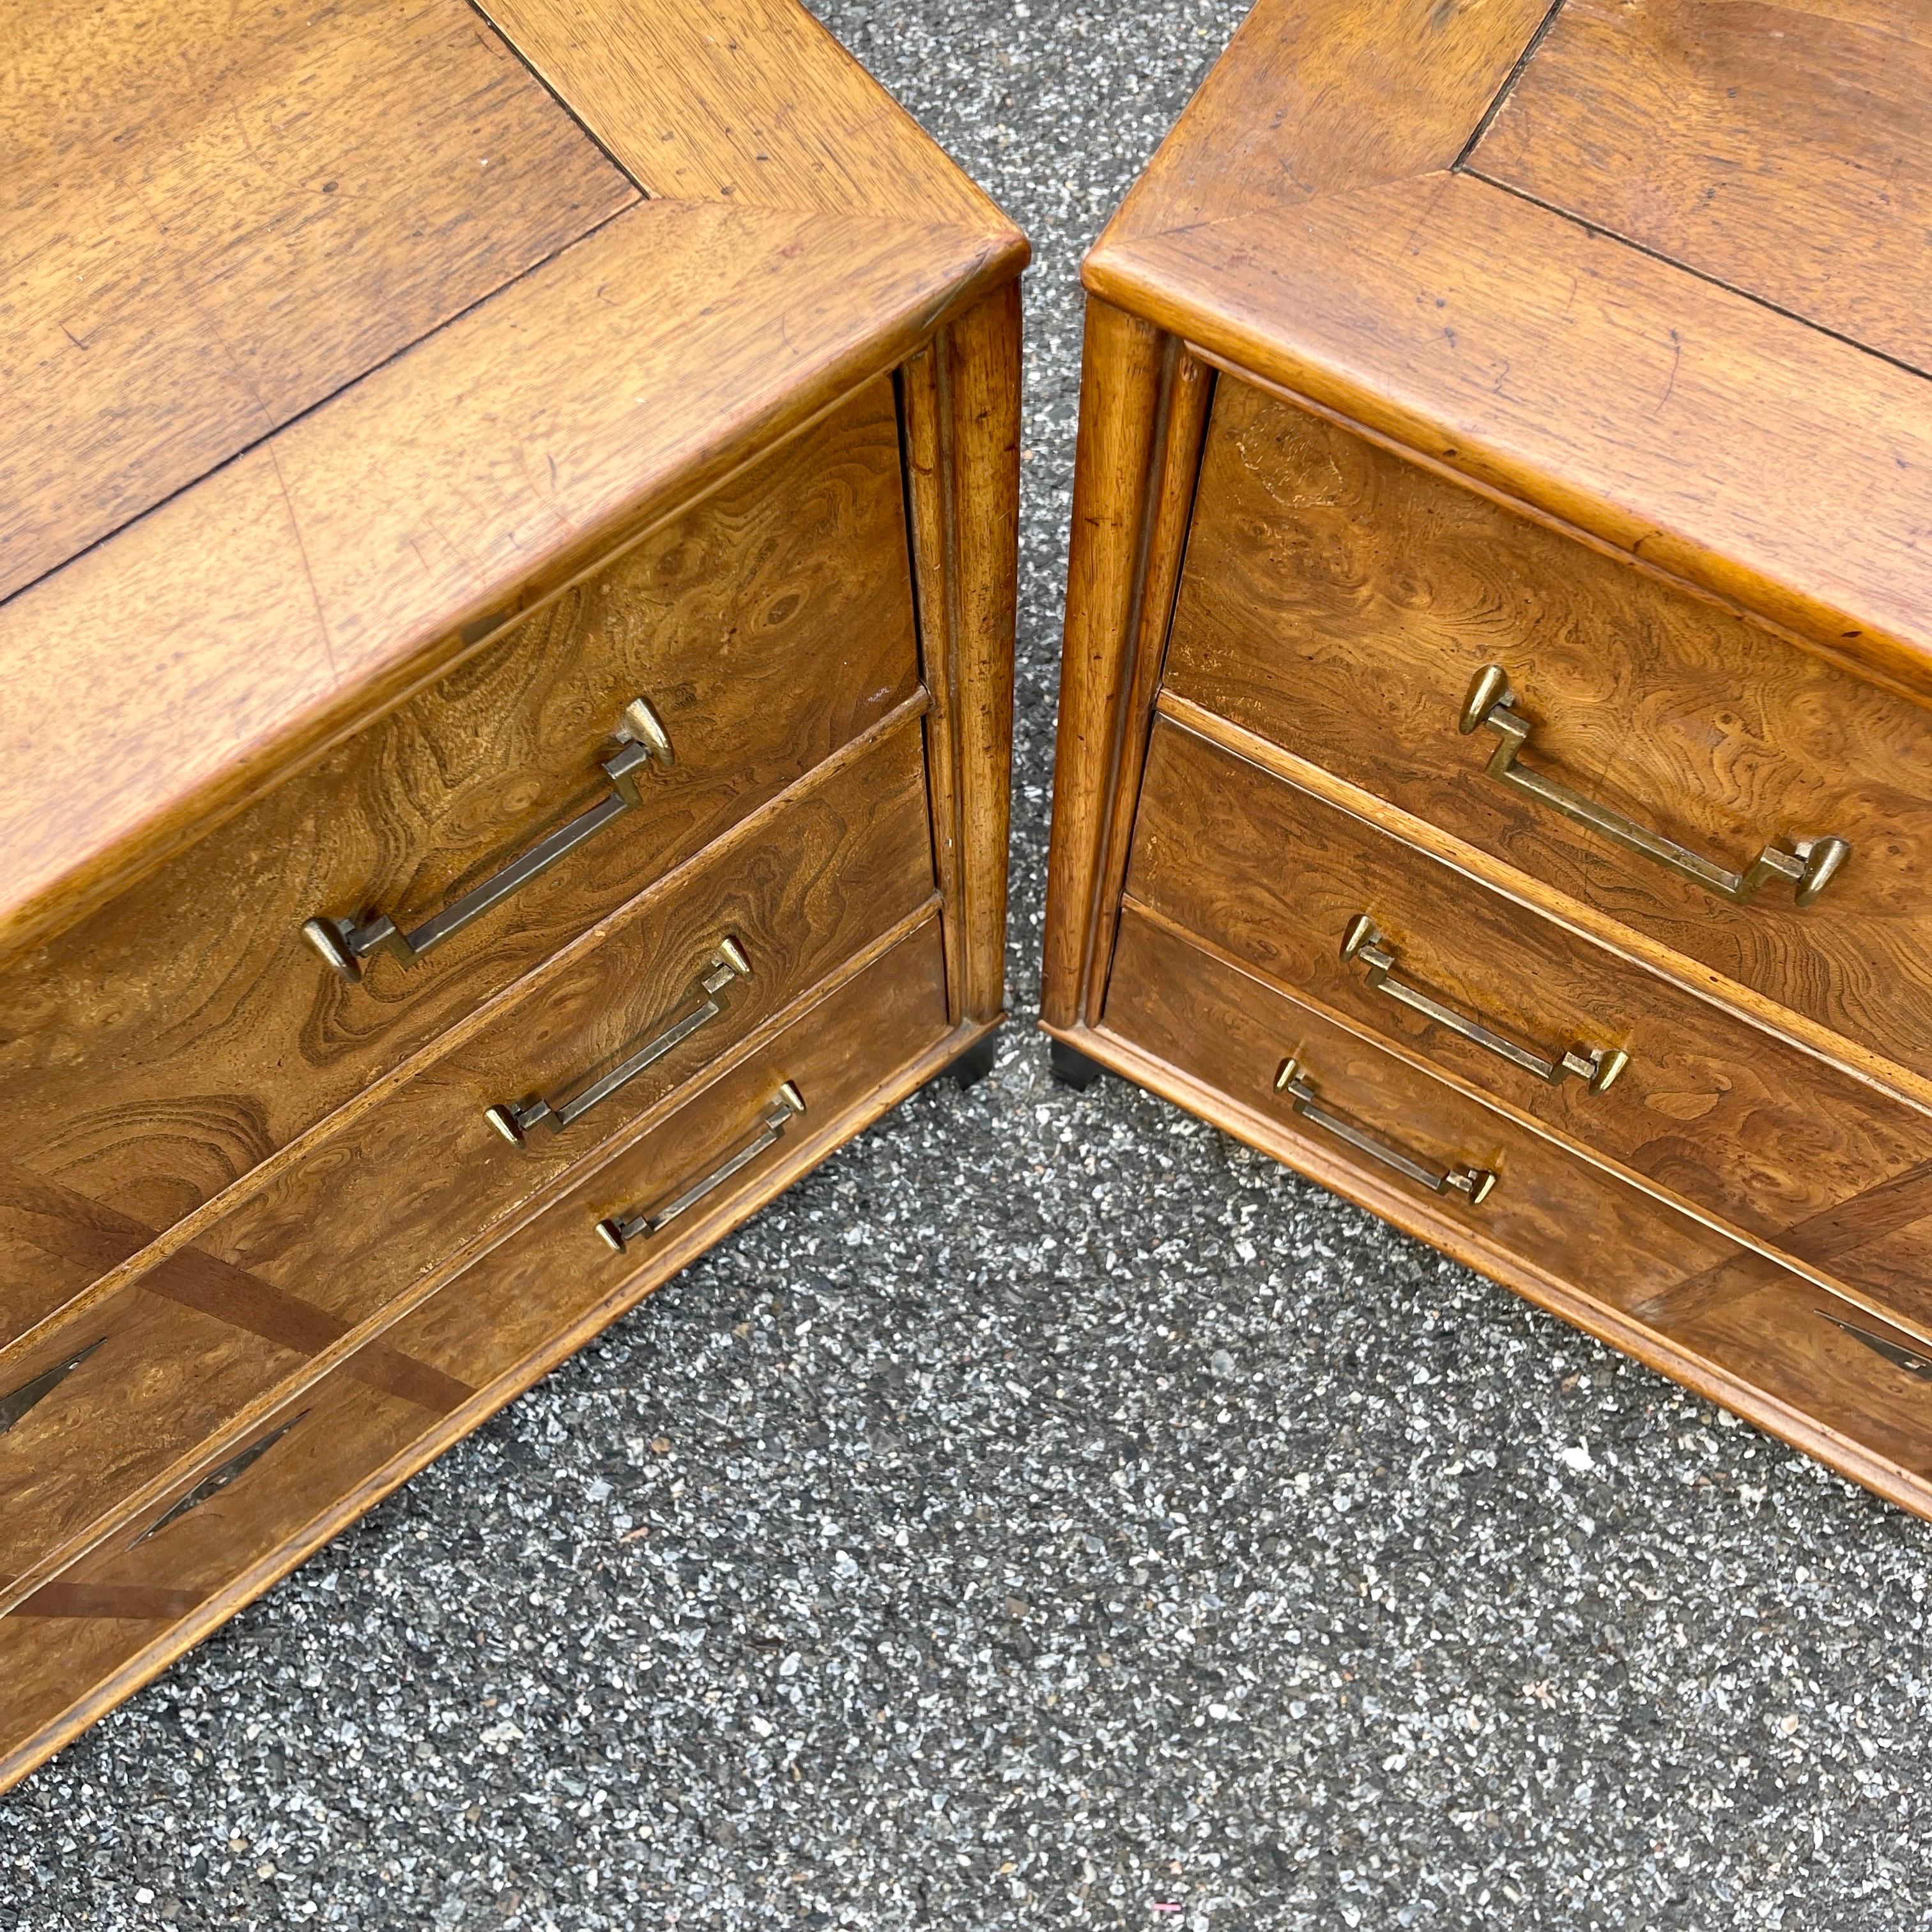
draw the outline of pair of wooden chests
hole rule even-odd
[[[452,4],[172,23],[191,86],[158,104],[134,16],[63,4],[32,50],[12,238],[14,436],[0,455],[0,1057],[16,1130],[0,1168],[0,1786],[24,1772],[901,1098],[940,1072],[983,1072],[1002,1010],[1018,470],[1021,236],[791,0],[494,1]],[[1808,14],[1796,61],[1664,0],[1436,9],[1262,0],[1091,254],[1042,1013],[1065,1078],[1111,1069],[1194,1111],[1921,1514],[1932,1514],[1932,339],[1916,296],[1932,40]]]

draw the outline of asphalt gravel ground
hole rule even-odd
[[[39,1932],[77,1928],[1170,1927],[1201,1932],[1370,1927],[1895,1928],[1932,1924],[1926,1528],[1162,1104],[1110,1079],[1078,1096],[1050,1082],[1034,1008],[1058,623],[1078,390],[1078,257],[1238,20],[1227,0],[1088,7],[823,0],[826,20],[1032,234],[1010,1028],[988,1081],[918,1096],[0,1802],[0,1926]]]

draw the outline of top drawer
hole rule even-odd
[[[1932,742],[1926,713],[1732,615],[1241,383],[1219,383],[1166,673],[1168,688],[1779,1003],[1921,1072],[1932,1072],[1932,1031],[1923,1024],[1932,990]],[[1488,664],[1502,668],[1514,703],[1466,733],[1459,728],[1473,680]],[[1828,838],[1846,841],[1850,852],[1804,906],[1788,872],[1825,869]],[[1776,856],[1734,904],[1720,875],[1746,875],[1767,850]],[[1496,770],[1507,742],[1518,744],[1509,774]]]
[[[12,1160],[164,1229],[914,694],[917,674],[896,412],[890,382],[880,379],[829,418],[478,652],[85,920],[0,971],[0,1080],[31,1132]],[[427,946],[412,962],[378,947],[346,977],[303,934],[310,919],[368,922],[378,913]],[[628,707],[644,698],[668,742],[669,762],[618,735]],[[546,868],[501,877],[594,810],[594,830]],[[436,916],[491,882],[514,886],[454,932],[437,938]],[[629,759],[636,803],[621,808],[606,763]]]

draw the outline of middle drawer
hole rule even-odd
[[[106,1510],[506,1216],[835,970],[929,902],[934,888],[920,721],[914,718],[867,752],[820,772],[766,819],[641,901],[623,919],[202,1232],[109,1297],[34,1325],[51,1281],[76,1292],[146,1240],[149,1232],[77,1195],[63,1204],[41,1184],[42,1215],[24,1225],[39,1246],[27,1253],[20,1216],[8,1222],[7,1334],[27,1337],[0,1354],[0,1403],[26,1402],[10,1429],[0,1408],[0,1488],[12,1507],[0,1534],[0,1574],[26,1567],[39,1540],[54,1541]],[[559,1131],[527,1103],[545,1097],[551,1114],[628,1067],[631,1076]],[[526,1124],[518,1145],[492,1123],[520,1107]]]
[[[1900,1100],[1478,883],[1163,717],[1155,726],[1126,884],[1129,896],[1364,1032],[1395,1042],[1527,1117],[1740,1229],[1923,1322],[1931,1315],[1932,1216],[1932,1120]]]

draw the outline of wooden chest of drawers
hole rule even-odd
[[[1719,9],[1666,0],[1532,0],[1448,9],[1263,0],[1093,252],[1048,914],[1044,1020],[1069,1078],[1104,1065],[1169,1096],[1922,1514],[1932,1514],[1932,342],[1923,314],[1932,35],[1919,16]]]
[[[0,463],[0,1069],[18,1130],[0,1165],[0,1786],[9,1782],[923,1080],[984,1067],[1001,1008],[1018,460],[1018,234],[791,0],[351,3],[308,14],[238,0],[180,15],[61,4],[42,20],[7,108],[9,431]]]

